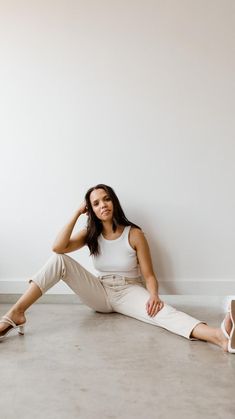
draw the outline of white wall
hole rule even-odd
[[[234,99],[235,50],[234,46],[235,4],[233,0],[92,0],[88,1],[58,0],[0,1],[0,34],[1,52],[0,79],[1,87],[0,162],[1,226],[0,244],[1,252],[0,275],[3,293],[9,291],[11,285],[30,277],[49,258],[54,237],[72,215],[90,186],[102,182],[111,185],[117,193],[128,218],[143,227],[150,244],[155,270],[164,293],[235,293],[235,209],[234,180],[235,176]],[[69,254],[92,271],[87,249]],[[75,231],[84,225],[86,218],[82,216]]]

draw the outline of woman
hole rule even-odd
[[[158,283],[154,273],[149,249],[147,241],[140,227],[129,221],[125,216],[114,190],[109,186],[102,184],[98,184],[87,191],[84,202],[76,212],[69,223],[60,231],[53,245],[53,254],[42,268],[29,280],[30,286],[11,309],[5,315],[0,322],[0,339],[5,338],[9,332],[16,328],[20,334],[24,334],[25,311],[43,294],[62,278],[80,298],[87,305],[98,312],[106,313],[117,312],[166,329],[191,340],[204,340],[220,346],[224,351],[235,352],[235,339],[234,322],[235,312],[234,301],[220,328],[209,327],[205,322],[196,319],[164,303],[158,293]],[[93,275],[67,254],[81,248],[87,244],[95,267],[98,272],[97,276]],[[71,237],[76,222],[82,214],[88,215],[87,227]]]

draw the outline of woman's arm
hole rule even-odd
[[[140,267],[141,272],[146,282],[146,286],[150,294],[150,298],[147,304],[147,310],[149,315],[154,315],[163,307],[164,303],[160,299],[158,295],[158,282],[155,274],[154,274],[151,257],[150,251],[147,240],[144,235],[143,231],[136,228],[131,228],[131,235],[130,240],[133,247],[135,248]]]
[[[86,213],[87,210],[84,202],[80,207],[75,213],[72,218],[62,229],[57,236],[54,243],[52,247],[52,250],[57,253],[67,253],[78,249],[82,247],[85,243],[86,229],[84,229],[80,232],[76,234],[73,238],[70,238],[75,225],[80,215]]]

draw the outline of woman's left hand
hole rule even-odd
[[[160,299],[158,295],[153,295],[155,296],[150,296],[150,297],[146,304],[146,309],[149,316],[152,317],[156,315],[163,307],[164,306],[164,302]]]

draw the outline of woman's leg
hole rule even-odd
[[[150,317],[147,313],[145,304],[149,298],[149,294],[144,286],[134,285],[129,285],[123,289],[121,297],[119,292],[115,301],[115,293],[113,293],[112,305],[115,311],[128,316],[132,317],[150,324],[158,326],[191,340],[204,340],[215,344],[222,347],[226,351],[228,341],[220,328],[214,328],[210,327],[204,322],[186,314],[165,303],[163,308],[154,317]],[[231,328],[229,317],[227,317],[226,329],[229,333],[229,328]]]
[[[25,311],[40,297],[50,288],[54,285],[61,279],[65,281],[68,285],[81,299],[84,303],[93,309],[102,312],[112,312],[113,310],[109,302],[107,294],[99,279],[84,268],[76,261],[67,255],[63,254],[53,254],[39,271],[29,279],[30,285],[26,291],[6,314],[9,317],[17,324],[21,324],[25,322]],[[0,323],[0,333],[8,327],[7,324]]]
[[[228,350],[228,340],[225,336],[221,329],[222,328],[217,328],[209,327],[208,325],[200,323],[191,332],[191,336],[197,339],[207,341],[215,344],[223,348],[223,350],[227,352]],[[231,319],[229,313],[228,313],[225,318],[225,327],[228,334],[229,336],[231,331],[232,325]]]

